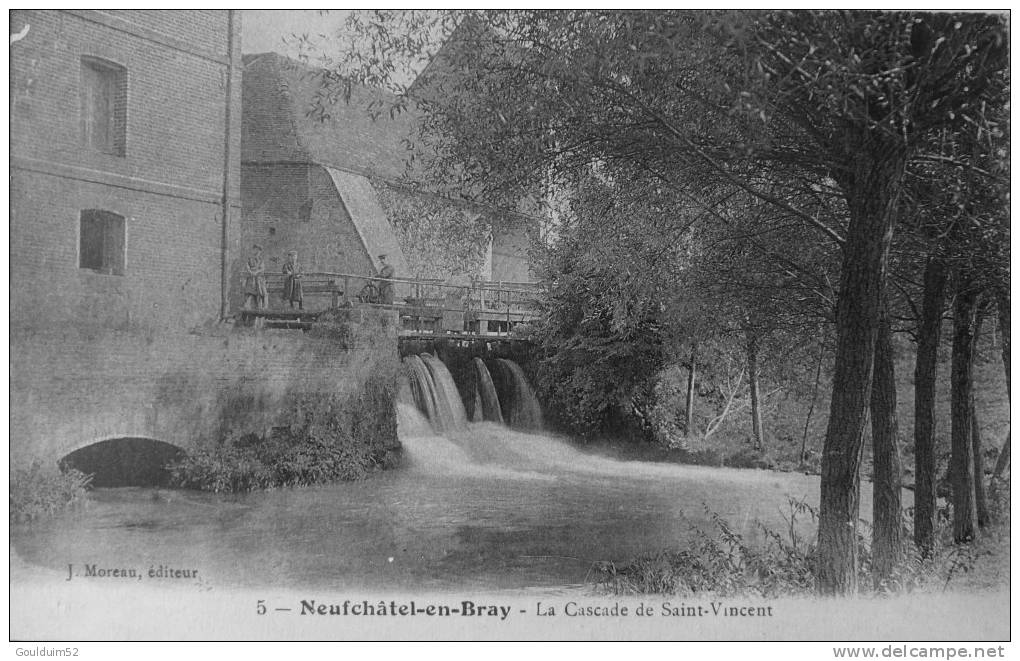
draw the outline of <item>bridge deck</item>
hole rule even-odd
[[[291,309],[289,301],[282,301],[284,274],[267,274],[269,308],[260,310],[246,309],[237,313],[241,323],[271,328],[308,329],[322,311],[334,309],[379,308],[396,310],[401,321],[400,336],[407,337],[439,334],[450,337],[457,335],[474,338],[507,337],[515,325],[532,321],[538,317],[537,304],[538,290],[535,284],[475,281],[468,285],[449,284],[436,280],[397,278],[386,279],[362,275],[339,273],[302,273],[303,309]],[[413,294],[401,297],[395,295],[392,303],[380,303],[382,283],[389,283],[396,294]]]

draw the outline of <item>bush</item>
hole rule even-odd
[[[80,506],[87,500],[87,489],[91,481],[91,476],[74,469],[61,469],[57,465],[37,460],[26,466],[12,467],[10,475],[9,498],[9,519],[11,523],[22,523],[36,520],[54,515],[64,510]]]
[[[334,442],[314,437],[307,437],[288,431],[252,443],[248,438],[227,441],[214,448],[196,450],[169,465],[171,484],[178,487],[220,492],[243,492],[285,486],[303,486],[362,478],[382,460],[355,443]]]
[[[339,401],[335,395],[306,395],[296,401],[289,415],[291,425],[278,427],[265,437],[250,433],[229,438],[210,448],[197,449],[168,466],[172,486],[219,492],[242,492],[284,486],[300,486],[358,479],[375,469],[388,467],[394,461],[396,432],[395,415],[380,415],[380,411],[393,411],[392,389],[384,375],[369,380],[360,395],[348,401]]]

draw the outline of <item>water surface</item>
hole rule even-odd
[[[788,496],[817,503],[817,478],[802,475],[617,460],[583,452],[566,441],[546,434],[517,432],[491,422],[472,423],[464,430],[437,437],[414,409],[401,404],[399,417],[405,465],[358,482],[228,496],[195,492],[142,489],[97,489],[88,510],[40,525],[12,528],[12,544],[24,561],[65,573],[68,564],[147,569],[151,567],[198,568],[203,581],[213,586],[445,591],[517,589],[581,584],[594,561],[622,562],[639,554],[677,546],[690,535],[692,526],[710,528],[706,507],[753,536],[755,518],[783,530]]]

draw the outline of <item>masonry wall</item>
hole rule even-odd
[[[10,15],[12,32],[28,26],[28,35],[11,46],[11,325],[45,329],[56,324],[97,324],[112,328],[187,329],[217,320],[220,302],[226,90],[228,12],[164,11],[80,11],[15,11]],[[84,144],[80,108],[82,56],[102,57],[127,69],[126,147],[124,156],[102,153]],[[101,275],[79,267],[79,212],[91,208],[108,210],[126,217],[126,266],[124,275]],[[240,105],[241,94],[240,21],[235,19],[228,191],[235,219],[239,215]],[[228,250],[239,249],[239,224],[228,227]]]
[[[242,244],[247,252],[255,242],[263,247],[267,271],[280,272],[289,250],[297,250],[299,263],[304,272],[317,272],[373,274],[375,270],[352,221],[328,173],[321,166],[300,164],[246,164],[242,168]],[[244,261],[238,260],[232,280],[234,291],[231,299],[239,305],[242,297],[241,287]],[[271,294],[270,307],[282,305],[278,297]],[[361,281],[352,281],[351,287],[356,291]]]
[[[40,457],[54,461],[77,449],[104,440],[129,437],[153,438],[188,450],[234,434],[264,433],[287,420],[288,407],[301,395],[335,393],[343,399],[356,397],[371,378],[394,385],[398,364],[395,314],[384,311],[360,312],[347,343],[295,331],[258,331],[224,326],[192,333],[144,335],[138,332],[59,330],[42,333],[11,333],[11,459],[17,463]],[[375,413],[382,418],[395,415],[391,401]],[[397,445],[395,434],[387,442]]]
[[[233,69],[229,69],[228,44],[229,13],[225,11],[80,11],[14,11],[9,18],[12,34],[28,28],[27,36],[11,45],[10,370],[10,456],[15,463],[37,457],[54,461],[74,450],[102,440],[139,436],[190,448],[236,433],[262,432],[285,420],[288,406],[303,395],[337,393],[358,398],[372,378],[395,382],[396,357],[395,320],[385,314],[353,326],[353,336],[341,342],[296,331],[256,331],[219,323],[223,238],[222,205],[225,161],[232,221],[227,228],[228,269],[235,276],[241,252],[240,173],[241,73],[239,12],[233,13]],[[126,68],[126,147],[123,156],[102,153],[85,144],[81,114],[81,57],[99,57]],[[80,267],[80,216],[82,209],[105,209],[125,218],[124,275],[102,274]],[[228,71],[234,80],[229,107],[226,96]],[[392,404],[379,407],[378,416],[393,416]]]

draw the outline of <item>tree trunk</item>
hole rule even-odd
[[[882,581],[890,577],[894,568],[901,561],[903,547],[901,513],[901,465],[899,447],[897,416],[897,403],[891,323],[887,309],[883,309],[875,350],[874,373],[870,404],[873,448],[873,571],[875,587],[879,587]]]
[[[988,501],[985,487],[983,450],[979,425],[979,420],[974,400],[971,401],[972,441],[974,468],[974,479],[975,501],[978,526],[983,529],[991,522],[988,506]]]
[[[996,291],[996,301],[1001,339],[1002,358],[1006,377],[1007,396],[1011,399],[1010,386],[1010,293],[1008,287],[999,287]],[[993,485],[999,480],[1010,462],[1010,437],[1008,433],[1001,449],[993,472],[992,481]]]
[[[975,501],[978,526],[982,528],[988,525],[990,520],[984,481],[984,462],[979,421],[976,406],[976,395],[972,395],[970,412],[972,425],[972,447],[974,467],[974,479]],[[972,354],[976,354],[977,347],[984,319],[985,306],[981,305],[978,310],[974,326]]]
[[[874,352],[887,261],[894,226],[896,193],[905,160],[893,145],[874,145],[870,140],[880,140],[880,136],[848,136],[848,140],[858,139],[854,147],[860,155],[851,172],[839,173],[850,211],[850,222],[843,253],[840,289],[836,313],[836,340],[834,374],[830,412],[823,449],[818,535],[816,586],[821,594],[854,594],[857,589],[857,530],[859,514],[859,479],[865,429],[868,421]]]
[[[697,343],[693,343],[691,350],[689,368],[689,373],[687,383],[685,423],[685,434],[688,438],[694,433],[694,421],[693,417],[694,409],[696,376]]]
[[[757,337],[752,333],[748,336],[747,352],[751,406],[752,427],[755,451],[762,451],[765,446],[765,440],[762,420],[758,370],[758,346]]]
[[[996,462],[991,481],[993,488],[998,482],[1004,473],[1006,468],[1010,465],[1010,436],[1008,433]]]
[[[996,288],[996,304],[998,311],[998,318],[1000,331],[1002,340],[1001,344],[1002,356],[1006,379],[1007,396],[1011,398],[1010,389],[1010,322],[1010,293],[1008,286]]]
[[[951,475],[954,516],[954,541],[958,543],[973,541],[977,533],[977,514],[975,490],[975,471],[972,441],[973,423],[972,416],[974,332],[977,297],[968,274],[962,270],[957,277],[957,290],[954,308],[954,329],[952,353],[951,392],[951,406],[952,466]]]
[[[935,411],[938,349],[940,341],[947,271],[945,264],[940,257],[930,257],[925,267],[921,316],[919,321],[914,379],[915,397],[914,422],[915,466],[914,515],[914,543],[925,557],[930,555],[934,547],[935,538],[937,497],[936,492],[936,460],[935,443],[936,421]]]
[[[810,422],[812,417],[819,387],[822,363],[824,355],[824,341],[819,342],[819,353],[816,368],[816,372],[810,405],[806,417],[800,452],[800,460],[802,468],[807,460],[806,451],[806,446],[808,435]]]

